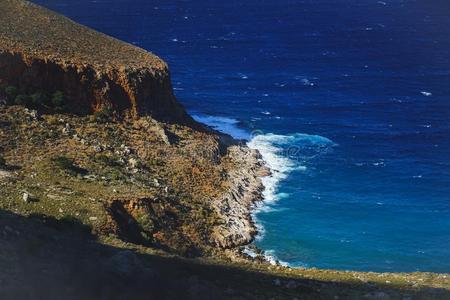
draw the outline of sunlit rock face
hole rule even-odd
[[[58,90],[64,91],[68,101],[68,108],[75,113],[88,113],[99,110],[106,105],[110,106],[120,113],[135,117],[143,115],[150,115],[159,120],[183,123],[192,123],[192,119],[188,116],[183,108],[176,100],[173,94],[168,66],[163,60],[149,52],[90,29],[55,13],[25,1],[9,0],[3,2],[0,14],[0,84],[14,85],[26,90],[42,89],[51,92]]]

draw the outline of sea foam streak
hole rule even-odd
[[[257,149],[261,154],[263,159],[272,172],[270,176],[263,177],[262,180],[265,187],[263,194],[265,204],[268,204],[279,199],[279,195],[277,195],[277,190],[279,182],[287,178],[288,174],[294,170],[296,166],[296,163],[288,157],[283,154],[283,149],[280,144],[286,141],[287,136],[268,134],[255,135],[248,143],[248,146],[253,149]]]
[[[278,200],[289,197],[291,195],[279,191],[279,185],[284,180],[294,171],[305,171],[308,169],[303,164],[328,151],[335,145],[332,141],[324,137],[316,135],[301,134],[279,135],[269,133],[254,136],[248,143],[248,147],[259,150],[266,164],[271,170],[272,174],[261,179],[265,188],[263,192],[264,201],[258,203],[256,208],[252,213],[252,217],[255,222],[258,231],[257,240],[263,239],[265,232],[264,226],[258,218],[258,213],[267,213],[275,210],[274,205]],[[270,264],[280,264],[288,267],[289,264],[278,259],[274,250],[265,250],[263,256]],[[302,263],[297,263],[296,266],[307,267]],[[247,253],[252,251],[246,248]]]
[[[196,121],[203,123],[211,127],[224,133],[228,134],[237,139],[242,139],[247,140],[252,136],[246,131],[238,127],[239,121],[234,119],[218,116],[213,116],[193,113],[192,116]]]
[[[259,234],[257,239],[262,239],[264,235],[264,230],[257,219],[258,212],[269,212],[274,210],[273,205],[279,200],[290,195],[279,191],[279,184],[285,179],[294,171],[306,171],[307,167],[301,164],[329,150],[334,144],[331,140],[321,136],[304,134],[278,135],[269,133],[265,134],[256,135],[248,142],[248,146],[253,149],[257,149],[261,154],[263,159],[272,172],[270,176],[263,177],[262,179],[265,189],[263,193],[264,201],[259,203],[254,212],[254,218],[257,223]]]
[[[307,167],[301,164],[327,151],[335,144],[330,140],[324,137],[316,135],[301,134],[279,135],[270,133],[253,135],[238,127],[239,122],[234,119],[207,115],[193,114],[193,116],[197,121],[202,122],[218,130],[231,135],[235,138],[248,140],[248,147],[258,150],[261,154],[264,161],[271,171],[271,175],[261,178],[262,182],[265,188],[263,192],[263,201],[259,202],[253,211],[252,216],[258,231],[257,241],[263,238],[265,230],[262,224],[258,219],[257,214],[263,212],[269,212],[274,210],[273,205],[279,200],[290,196],[287,193],[279,192],[279,184],[288,177],[290,173],[297,171],[306,171]],[[267,250],[264,254],[265,259],[273,264],[280,263],[284,265],[287,264],[278,260],[273,250]],[[256,255],[248,247],[243,250],[251,256]]]

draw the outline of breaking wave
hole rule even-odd
[[[297,133],[293,134],[283,135],[274,134],[270,133],[264,134],[259,131],[253,134],[239,127],[239,121],[231,118],[206,115],[192,114],[197,121],[202,122],[222,132],[229,134],[238,139],[244,139],[248,141],[247,145],[251,148],[259,151],[264,161],[271,171],[270,175],[262,178],[262,182],[265,188],[263,192],[263,200],[257,204],[253,212],[252,216],[258,231],[257,240],[263,239],[265,230],[263,225],[258,219],[258,213],[262,212],[266,213],[277,210],[272,206],[279,200],[290,197],[288,193],[280,191],[280,183],[287,179],[290,174],[294,172],[303,172],[307,171],[307,163],[312,159],[329,151],[335,144],[331,140],[321,136]],[[264,255],[269,262],[274,264],[279,261],[272,250],[267,250]]]

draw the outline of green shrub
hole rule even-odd
[[[6,85],[4,83],[0,83],[0,97],[3,96],[5,97],[6,100],[6,95],[5,91]]]
[[[2,86],[1,89],[6,96],[7,100],[7,104],[14,104],[18,105],[31,106],[35,108],[44,107],[52,108],[58,111],[63,110],[65,102],[65,97],[63,91],[57,91],[51,94],[51,95],[46,92],[42,90],[37,91],[35,90],[31,94],[25,90],[20,90],[14,86]],[[109,113],[108,107],[101,110],[101,118],[106,118]]]
[[[118,170],[114,169],[113,168],[110,172],[109,176],[111,180],[119,181],[124,179],[124,177],[122,173]]]
[[[64,156],[59,156],[57,157],[52,159],[53,163],[59,168],[71,174],[72,175],[77,175],[79,174],[84,175],[88,173],[86,169],[81,168],[75,165],[73,160]]]
[[[106,121],[111,120],[114,114],[114,110],[112,106],[109,104],[103,104],[99,111],[94,112],[94,114],[93,114],[96,121]]]
[[[29,106],[32,102],[32,100],[30,96],[22,94],[20,94],[15,97],[14,104],[19,105]]]
[[[48,98],[45,92],[37,92],[30,95],[25,93],[22,93],[18,94],[17,88],[13,87],[8,87],[8,92],[4,91],[7,95],[9,102],[9,104],[21,105],[29,107],[34,107],[45,106],[48,102]],[[13,98],[12,97],[13,95],[17,95]]]
[[[59,156],[55,158],[53,158],[53,161],[56,165],[57,166],[62,169],[72,169],[74,168],[74,164],[73,160],[64,156]]]
[[[64,106],[65,100],[64,93],[61,91],[56,91],[56,92],[52,94],[52,96],[51,101],[54,108],[61,108]]]
[[[18,94],[18,90],[17,87],[13,86],[7,86],[4,91],[10,103],[14,102],[15,99]]]
[[[0,157],[0,167],[2,167],[6,166],[6,162],[4,158],[2,157]]]
[[[48,95],[44,92],[43,91],[40,91],[33,93],[31,96],[32,103],[36,106],[45,106],[49,105],[49,99]]]
[[[120,166],[120,162],[119,164],[114,157],[111,157],[104,154],[99,154],[94,157],[94,159],[95,161],[101,164],[112,167],[119,166]]]

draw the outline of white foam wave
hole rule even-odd
[[[247,255],[253,258],[256,258],[258,255],[254,250],[246,246],[244,248],[243,246],[242,252]]]
[[[290,157],[291,153],[302,151],[302,148],[312,146],[320,146],[317,148],[320,152],[321,146],[330,146],[335,144],[332,141],[324,137],[316,135],[301,134],[283,135],[270,134],[258,135],[254,136],[249,142],[248,145],[250,148],[257,149],[261,154],[264,161],[271,170],[272,174],[263,178],[262,180],[265,187],[264,196],[265,203],[278,200],[280,194],[277,194],[277,189],[280,182],[285,179],[292,172],[297,170],[302,171],[306,171],[306,166],[301,165],[299,161]]]
[[[308,79],[306,78],[302,78],[304,79],[301,79],[302,84],[306,86],[314,86],[315,84]]]
[[[263,255],[266,261],[273,265],[279,265],[287,267],[290,265],[288,263],[280,260],[276,258],[275,251],[273,250],[267,250],[265,251],[264,251]]]
[[[330,140],[322,136],[303,134],[280,135],[268,133],[254,136],[248,143],[249,148],[258,150],[261,154],[264,161],[271,171],[271,175],[262,178],[262,182],[265,187],[263,194],[264,201],[257,204],[253,213],[253,217],[257,225],[258,233],[257,240],[263,239],[264,234],[264,230],[260,224],[257,214],[261,212],[269,212],[273,211],[272,205],[282,199],[290,196],[285,193],[279,192],[279,184],[288,177],[291,172],[298,171],[306,171],[307,167],[303,165],[301,161],[290,156],[297,152],[301,152],[303,148],[313,147],[316,154],[322,150],[324,146],[326,149],[335,144]]]
[[[276,146],[275,141],[283,139],[285,136],[269,134],[270,135],[256,135],[248,144],[249,148],[257,149],[261,154],[263,159],[272,172],[271,176],[267,176],[261,179],[265,188],[263,193],[265,206],[278,200],[277,193],[279,182],[287,178],[288,174],[295,168],[295,162],[282,154],[283,149]]]
[[[262,256],[264,260],[268,262],[272,265],[280,265],[288,267],[289,265],[287,262],[281,261],[275,256],[275,251],[273,250],[266,250],[261,253],[257,253],[254,249],[246,246],[242,248],[242,252],[252,258],[256,258]]]
[[[258,213],[263,212],[267,213],[280,210],[273,207],[273,204],[282,199],[288,198],[291,195],[279,191],[279,184],[288,177],[290,173],[298,171],[306,171],[307,167],[303,165],[303,160],[296,159],[289,150],[295,149],[301,152],[307,149],[307,155],[301,157],[306,160],[322,154],[335,145],[332,141],[324,137],[317,135],[300,134],[280,135],[270,133],[266,134],[261,134],[253,136],[248,132],[238,127],[239,121],[231,118],[198,114],[193,114],[194,119],[198,121],[206,124],[218,130],[231,135],[235,138],[249,140],[247,144],[250,148],[255,149],[259,151],[264,161],[271,171],[271,175],[263,177],[261,180],[265,188],[263,192],[263,201],[258,203],[252,214],[258,233],[255,240],[260,240],[264,237],[265,229],[263,225],[258,219]],[[273,264],[289,265],[287,263],[279,261],[276,257],[274,251],[268,250],[264,252],[265,259]],[[315,153],[311,156],[311,151]],[[254,253],[247,253],[251,255]]]
[[[243,129],[238,126],[239,122],[238,120],[230,118],[218,116],[205,115],[199,114],[191,114],[194,119],[211,127],[217,130],[230,135],[237,139],[243,139],[247,140],[251,137],[250,133]]]

